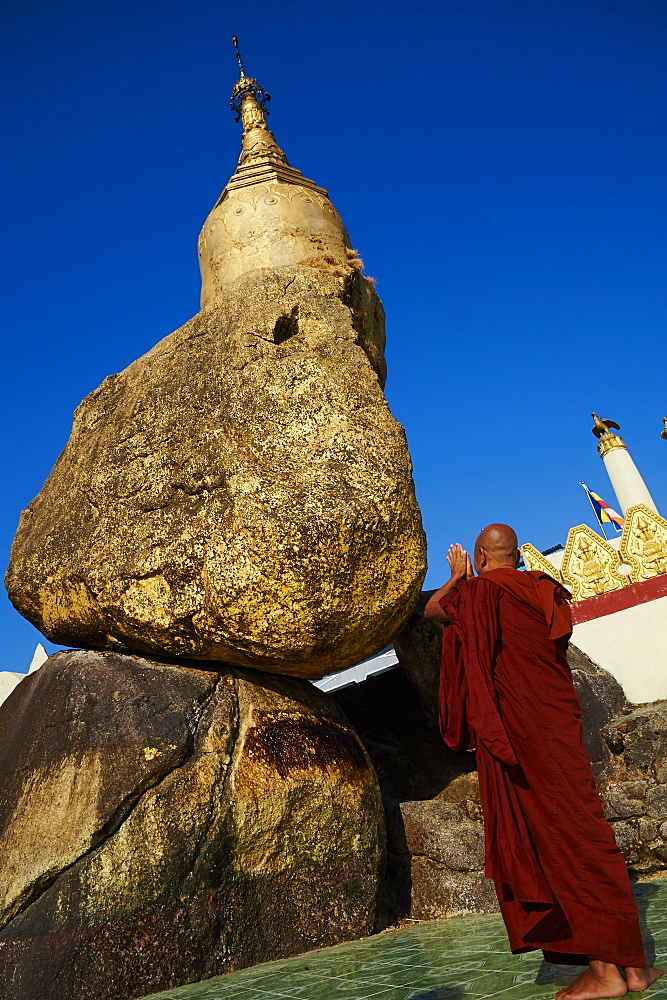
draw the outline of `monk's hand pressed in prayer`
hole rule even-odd
[[[432,620],[443,623],[449,623],[448,615],[443,609],[441,602],[460,581],[474,578],[474,573],[470,558],[468,554],[458,542],[449,548],[448,559],[451,575],[449,581],[432,594],[424,607],[424,616]]]
[[[458,542],[449,547],[448,556],[448,561],[451,575],[450,582],[454,584],[466,579],[470,579],[473,575],[472,567],[469,555]]]

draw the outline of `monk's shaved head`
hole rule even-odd
[[[514,559],[518,545],[517,535],[510,526],[500,523],[494,523],[484,528],[479,535],[475,544],[485,548],[497,558],[505,557],[510,559]]]
[[[489,525],[482,530],[476,540],[474,553],[475,561],[475,567],[478,572],[488,569],[504,566],[516,567],[518,558],[518,542],[516,533],[510,526],[500,523],[495,523]]]

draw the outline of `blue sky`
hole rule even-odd
[[[5,423],[0,541],[5,566],[19,513],[39,490],[68,437],[74,407],[109,374],[120,370],[197,312],[199,291],[196,240],[201,225],[235,166],[240,132],[227,108],[236,69],[230,37],[238,34],[247,69],[272,95],[270,124],[292,163],[328,190],[376,284],[387,311],[387,398],[407,433],[429,545],[429,586],[444,582],[448,543],[470,545],[480,527],[496,519],[514,524],[521,539],[543,548],[564,541],[569,526],[591,520],[580,479],[615,505],[590,429],[590,410],[615,419],[661,511],[667,510],[667,441],[660,439],[665,400],[666,212],[667,4],[662,0],[444,0],[403,4],[340,0],[335,4],[176,2],[148,0],[106,2],[10,0],[6,4],[1,73],[5,88],[3,215],[5,359],[1,394]],[[39,636],[2,596],[3,669],[25,670]]]

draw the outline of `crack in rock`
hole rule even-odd
[[[219,674],[209,694],[199,703],[188,726],[188,734],[179,753],[170,762],[168,766],[157,774],[150,775],[138,783],[134,789],[126,795],[106,821],[90,838],[90,846],[70,863],[61,867],[56,871],[46,872],[25,888],[0,920],[0,932],[8,927],[60,879],[68,872],[96,851],[115,834],[129,818],[147,793],[161,785],[169,776],[193,758],[195,750],[195,741],[201,719],[217,690],[220,682]]]

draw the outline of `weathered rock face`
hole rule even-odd
[[[425,569],[425,547],[403,430],[390,414],[382,391],[384,332],[383,309],[369,282],[353,269],[346,279],[327,272],[325,267],[295,266],[254,272],[221,290],[214,307],[200,313],[120,374],[111,376],[78,407],[70,440],[40,494],[21,518],[5,583],[17,609],[55,643],[105,649],[131,649],[173,656],[223,661],[312,679],[355,663],[379,650],[402,624],[415,604]]]
[[[492,886],[485,879],[477,848],[471,849],[472,865],[469,870],[450,868],[443,859],[444,853],[433,846],[437,842],[451,840],[449,826],[456,827],[455,838],[465,817],[477,837],[481,830],[481,812],[474,754],[450,751],[427,715],[415,689],[401,667],[331,694],[358,732],[374,764],[382,790],[387,822],[387,863],[380,896],[380,926],[385,927],[405,917],[428,919],[466,912],[489,912],[497,907]],[[423,849],[426,842],[430,844],[426,853]]]
[[[493,883],[484,877],[484,827],[479,818],[471,819],[460,805],[440,797],[438,799],[402,803],[400,810],[403,822],[406,851],[410,854],[411,907],[410,916],[415,919],[436,919],[473,913],[488,913],[497,911],[498,905]]]
[[[667,702],[659,701],[631,707],[622,715],[610,721],[601,731],[608,749],[606,765],[602,770],[598,782],[605,813],[614,829],[617,841],[631,869],[642,876],[667,870]]]
[[[400,663],[418,695],[427,718],[432,725],[438,726],[438,693],[443,629],[442,625],[423,616],[423,606],[432,591],[421,595],[418,608],[410,617],[404,626],[394,638],[394,647]]]
[[[568,648],[567,656],[582,712],[582,718],[585,746],[597,780],[608,761],[608,750],[602,735],[603,727],[627,708],[628,703],[620,683],[610,673],[591,661],[589,657],[571,643]]]
[[[338,707],[309,684],[231,668],[220,674],[113,653],[61,652],[20,684],[0,710],[0,808],[3,863],[0,878],[0,995],[15,999],[123,1000],[372,932],[376,917],[376,898],[384,832],[379,790],[368,756]]]
[[[402,801],[435,798],[461,774],[475,770],[475,754],[452,751],[445,744],[437,728],[431,725],[404,671],[399,667],[354,685],[332,692],[330,696],[340,707],[359,735],[373,762],[383,793],[387,798]]]

